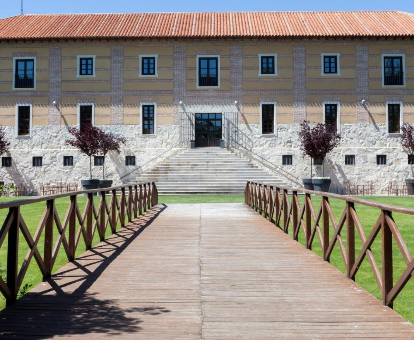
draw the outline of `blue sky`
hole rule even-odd
[[[305,10],[309,11],[320,10],[395,10],[414,12],[414,0],[342,0],[338,1],[330,0],[289,0],[281,1],[269,0],[251,1],[229,0],[225,1],[221,0],[198,1],[190,0],[178,0],[173,1],[169,0],[148,1],[126,0],[24,0],[25,13],[91,13],[102,12],[106,13],[119,12],[168,12],[215,11],[296,11]],[[2,0],[0,7],[0,17],[4,18],[10,16],[20,14],[20,0]]]

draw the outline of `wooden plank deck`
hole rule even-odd
[[[61,269],[49,282],[42,283],[13,306],[0,313],[0,339],[37,339],[54,338],[85,339],[115,338],[120,339],[328,339],[372,338],[414,339],[414,327],[327,263],[294,241],[244,204],[161,205],[139,218],[108,240]]]

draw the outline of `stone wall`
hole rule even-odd
[[[89,158],[64,143],[70,136],[67,126],[51,125],[49,126],[33,126],[31,138],[15,138],[14,127],[6,127],[6,133],[11,142],[11,151],[5,156],[12,156],[12,167],[0,167],[0,180],[34,189],[38,188],[40,184],[44,184],[65,182],[70,183],[77,183],[82,179],[89,179]],[[104,130],[123,135],[127,140],[120,154],[109,153],[105,163],[105,179],[112,179],[115,185],[135,180],[141,169],[134,172],[121,180],[120,178],[134,169],[156,158],[155,163],[160,161],[176,150],[177,144],[179,142],[178,129],[177,125],[163,125],[158,127],[159,133],[155,136],[144,136],[139,133],[141,126],[127,125],[113,125],[109,126],[99,126]],[[92,158],[92,172],[94,178],[102,179],[102,166],[94,166]],[[74,156],[74,166],[63,166],[63,156]],[[125,166],[125,158],[128,155],[136,157],[136,166]],[[32,158],[37,156],[43,157],[43,167],[33,167]],[[153,166],[152,162],[142,168],[144,169]]]

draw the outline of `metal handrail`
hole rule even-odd
[[[126,174],[123,175],[118,179],[121,180],[134,172],[145,166],[155,160],[160,158],[161,156],[175,148],[179,146],[184,142],[182,141],[179,142],[168,149],[157,155],[145,163],[137,167]]]
[[[297,184],[301,185],[300,180],[299,178],[293,175],[285,170],[279,166],[273,163],[267,159],[253,151],[248,149],[237,141],[233,139],[230,136],[231,141],[235,143],[241,147],[246,150],[250,153],[256,156],[262,160],[263,161],[269,164],[275,168],[282,172],[287,176],[292,177]]]

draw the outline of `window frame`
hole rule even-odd
[[[104,156],[100,155],[95,155],[93,156],[94,158],[93,166],[100,167],[104,166],[105,164],[104,165],[105,160]],[[102,159],[102,164],[97,165],[96,162],[97,159]]]
[[[260,102],[260,135],[263,136],[277,136],[277,129],[278,131],[277,122],[277,102]],[[274,120],[273,124],[274,128],[274,132],[273,133],[263,134],[263,123],[262,119],[263,115],[263,105],[273,105],[274,107]]]
[[[15,109],[15,137],[20,139],[24,139],[31,138],[32,136],[33,115],[33,104],[29,103],[17,103]],[[30,108],[30,113],[29,130],[29,134],[27,135],[19,135],[19,130],[18,126],[19,120],[19,107],[21,107],[22,106],[29,106]]]
[[[282,165],[285,166],[293,166],[293,155],[282,155]],[[286,160],[289,159],[291,160],[291,164],[285,164],[285,160]]]
[[[401,101],[387,101],[386,104],[386,125],[387,133],[390,135],[397,135],[401,134],[401,128],[403,124],[404,120],[403,115],[403,102]],[[399,105],[400,107],[400,131],[396,133],[394,131],[393,133],[389,132],[389,105]]]
[[[322,53],[321,56],[321,76],[340,76],[340,53]],[[325,70],[324,57],[335,56],[337,61],[337,72],[335,73],[325,73]]]
[[[379,165],[386,165],[388,164],[387,155],[382,154],[380,155],[376,155],[376,164]],[[382,164],[378,162],[380,159],[380,157],[385,157],[385,164]]]
[[[125,158],[125,166],[136,166],[136,159],[135,155],[126,155]],[[126,164],[128,163],[127,161],[129,159],[133,159],[134,161],[133,163],[135,164]]]
[[[141,54],[143,55],[139,55],[139,77],[158,77],[158,54]],[[155,73],[154,75],[146,75],[141,72],[143,71],[142,64],[142,59],[144,58],[153,58],[155,59],[154,63],[155,71],[154,69]]]
[[[221,70],[220,55],[197,55],[196,58],[196,88],[201,90],[206,89],[220,89],[221,83],[221,79],[220,81],[221,75]],[[217,58],[217,86],[200,86],[199,83],[199,62],[200,58]]]
[[[337,133],[339,134],[341,133],[341,129],[340,106],[340,102],[338,101],[324,101],[323,104],[323,123],[326,124],[326,119],[325,115],[326,109],[325,110],[326,105],[337,105]]]
[[[13,57],[13,72],[12,79],[12,90],[35,91],[36,89],[37,81],[37,61],[35,56],[29,57],[31,56],[27,57]],[[33,60],[34,62],[34,73],[33,82],[34,80],[33,88],[17,88],[15,87],[16,63],[17,60]]]
[[[63,166],[65,167],[69,167],[74,166],[74,157],[69,155],[65,156],[63,156]],[[66,165],[65,163],[65,159],[68,159],[66,158],[72,159],[72,164],[70,165]]]
[[[385,88],[405,88],[407,83],[406,82],[406,69],[405,54],[381,54],[381,69],[382,87]],[[385,63],[384,61],[386,57],[401,57],[402,59],[403,80],[404,85],[385,85]]]
[[[350,155],[345,155],[344,164],[344,165],[349,166],[355,166],[356,164],[356,155],[352,154]],[[349,158],[353,159],[353,163],[351,164],[347,164],[347,157],[351,157]]]
[[[2,161],[1,167],[8,168],[8,167],[12,167],[12,163],[13,161],[11,156],[3,156],[1,157]],[[9,160],[10,160],[10,165],[5,165],[6,163],[6,159]]]
[[[92,124],[94,127],[95,123],[95,104],[93,103],[78,103],[77,106],[77,126],[79,130],[80,128],[80,110],[81,106],[92,106]]]
[[[43,156],[32,156],[32,167],[43,167]],[[41,159],[40,160],[41,165],[35,165],[35,158],[37,159]]]
[[[265,76],[263,77],[270,76],[274,76],[274,77],[278,76],[277,63],[277,54],[263,53],[264,54],[258,54],[259,62],[259,71],[258,76]],[[275,73],[271,74],[262,73],[262,57],[274,57],[274,72]]]
[[[157,104],[155,103],[140,103],[140,135],[144,137],[153,137],[157,135]],[[154,106],[154,133],[152,134],[144,134],[143,131],[143,106],[152,106],[150,105]]]
[[[95,59],[96,61],[96,55],[77,55],[77,78],[92,78],[96,77],[96,64]],[[93,74],[91,75],[82,75],[80,74],[81,68],[80,60],[84,58],[92,58],[93,60],[93,69],[92,67]]]

